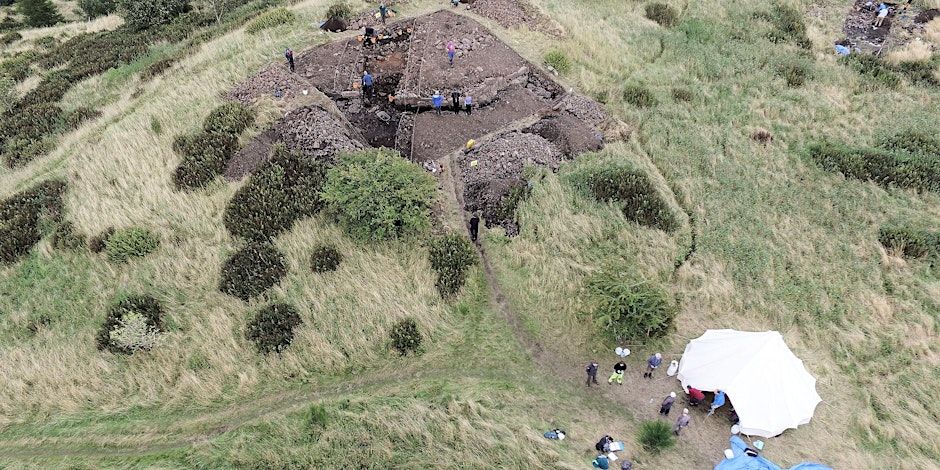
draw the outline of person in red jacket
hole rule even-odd
[[[699,404],[705,398],[703,392],[691,386],[687,386],[687,392],[689,396],[689,405],[695,406]]]

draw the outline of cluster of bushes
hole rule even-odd
[[[589,277],[585,285],[585,300],[590,310],[590,314],[596,325],[614,339],[621,341],[643,341],[664,336],[671,328],[678,309],[673,300],[664,288],[648,281],[638,280],[628,274],[628,270],[608,268]]]
[[[237,149],[237,137],[254,122],[255,114],[251,108],[239,103],[227,103],[215,109],[205,118],[202,131],[198,133],[178,136],[173,143],[173,149],[184,157],[174,172],[173,180],[177,189],[195,189],[203,187],[223,173],[227,164]]]
[[[418,166],[402,158],[398,154],[383,150],[370,150],[340,155],[337,165],[329,169],[321,194],[322,200],[326,203],[329,210],[340,222],[352,237],[364,240],[382,240],[398,238],[423,232],[430,227],[430,209],[437,186],[433,178]]]
[[[251,242],[239,250],[223,263],[221,271],[220,291],[246,301],[261,294],[270,288],[278,284],[287,274],[287,268],[285,256],[269,243]]]
[[[344,2],[337,2],[329,6],[326,13],[326,17],[329,19],[340,19],[347,20],[351,19],[353,13],[352,9],[349,5]]]
[[[569,180],[582,191],[599,201],[612,202],[620,205],[625,217],[642,225],[670,232],[678,228],[680,221],[676,213],[663,198],[649,177],[645,174],[627,165],[620,164],[585,166],[569,174]]]
[[[190,0],[118,0],[118,11],[128,25],[136,29],[141,30],[154,26],[168,24],[175,18],[191,10]]]
[[[101,350],[107,350],[113,353],[130,354],[140,350],[149,350],[158,345],[163,329],[163,308],[159,301],[149,296],[130,296],[120,300],[110,307],[104,322],[99,330],[96,338],[97,348]]]
[[[97,115],[97,111],[84,108],[80,108],[70,112],[65,112],[56,105],[41,102],[23,107],[16,104],[0,117],[0,153],[6,166],[10,168],[16,168],[26,164],[34,158],[46,152],[51,148],[53,135],[76,127],[84,120]],[[29,93],[23,101],[30,99]]]
[[[104,241],[104,249],[109,259],[113,262],[125,262],[134,257],[142,257],[154,251],[159,247],[160,241],[159,237],[146,229],[138,227],[129,228],[112,231]]]
[[[0,115],[4,114],[13,107],[17,99],[16,83],[12,79],[4,75],[0,75]]]
[[[343,258],[342,254],[333,246],[329,245],[323,245],[314,248],[310,258],[310,262],[311,270],[316,273],[322,273],[335,271],[341,263]]]
[[[416,353],[420,352],[422,337],[418,329],[418,325],[413,318],[406,318],[395,323],[389,333],[392,347],[399,352],[401,356],[406,356],[409,352]]]
[[[446,297],[457,293],[465,282],[467,270],[477,262],[474,249],[468,239],[461,235],[452,233],[433,239],[430,244],[429,251],[429,260],[432,268],[437,274],[436,286],[441,296]]]
[[[291,228],[296,221],[314,214],[321,209],[321,200],[319,194],[325,178],[326,170],[325,164],[289,152],[282,146],[276,146],[271,159],[254,172],[247,183],[237,191],[226,207],[223,217],[223,222],[229,232],[236,236],[251,240],[271,240],[280,233]]]
[[[54,248],[61,250],[75,250],[83,248],[86,244],[86,237],[82,234],[76,231],[75,226],[70,222],[66,221],[57,225],[52,235],[52,243]]]
[[[246,31],[250,34],[255,34],[264,30],[291,23],[296,20],[296,16],[293,11],[283,8],[277,8],[260,15],[246,26]]]
[[[47,180],[0,201],[0,263],[12,263],[28,253],[31,248],[42,239],[45,230],[56,226],[61,218],[62,206],[62,197],[66,188],[65,182],[60,180]]]
[[[926,86],[940,86],[940,81],[935,74],[935,70],[940,63],[940,55],[935,55],[932,59],[924,61],[904,62],[895,65],[871,54],[853,53],[839,59],[846,65],[865,77],[872,83],[889,88],[896,88],[901,82],[901,78],[906,77],[914,84]]]
[[[927,257],[935,259],[940,255],[940,232],[912,226],[894,223],[883,226],[879,231],[879,242],[886,248],[894,250],[908,258],[922,258]]]
[[[626,85],[623,90],[622,95],[624,101],[634,106],[642,108],[649,108],[657,105],[658,101],[652,91],[642,85]]]
[[[5,46],[11,44],[16,41],[22,39],[23,35],[16,31],[11,31],[0,35],[0,45]]]
[[[571,69],[571,62],[564,52],[556,50],[552,50],[545,54],[544,63],[551,67],[559,73],[564,74],[568,73]]]
[[[26,79],[30,73],[30,65],[37,59],[38,55],[35,51],[25,51],[16,53],[2,62],[0,62],[0,75],[4,75],[10,78],[16,82],[20,82]]]
[[[807,152],[811,159],[826,170],[839,172],[850,178],[869,180],[886,187],[892,186],[915,189],[923,191],[940,191],[940,154],[937,150],[940,146],[940,141],[934,136],[917,132],[903,132],[883,139],[879,142],[877,147],[854,147],[843,144],[824,141],[811,144],[807,147]]]
[[[797,9],[789,5],[781,3],[777,3],[767,12],[760,12],[755,15],[757,18],[769,21],[772,25],[772,29],[768,34],[768,38],[775,43],[783,43],[787,42],[795,44],[800,47],[807,50],[811,48],[812,44],[807,34],[807,29],[803,18],[803,14]]]
[[[809,61],[800,59],[789,59],[779,64],[777,68],[777,74],[784,79],[789,87],[800,87],[809,79],[812,73],[812,68]]]
[[[667,5],[662,3],[654,2],[655,3],[650,3],[645,6],[645,16],[649,19],[664,27],[668,28],[674,26],[678,21],[678,11]]]
[[[302,320],[296,308],[290,304],[282,303],[275,303],[260,310],[248,323],[246,329],[246,338],[253,343],[259,352],[266,354],[273,352],[280,353],[288,347],[294,338],[294,329],[302,324]]]
[[[50,0],[17,0],[17,11],[23,16],[26,25],[32,27],[40,27],[51,26],[64,21],[64,19],[55,6]]]
[[[105,16],[114,13],[117,9],[117,0],[78,0],[78,6],[85,18],[89,20],[101,16]]]

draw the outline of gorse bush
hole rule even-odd
[[[337,166],[328,170],[326,181],[321,192],[321,197],[331,212],[353,237],[363,240],[376,240],[391,239],[421,233],[430,227],[430,209],[437,186],[434,180],[423,169],[393,153],[382,150],[370,150],[340,155]]]
[[[117,10],[117,0],[78,0],[78,6],[82,12],[84,17],[89,20],[100,16],[104,16],[113,13]]]
[[[4,75],[12,79],[16,82],[22,81],[28,77],[30,73],[30,67],[33,62],[39,55],[33,51],[25,51],[16,53],[2,62],[0,62],[0,75]]]
[[[205,186],[223,173],[229,161],[236,151],[237,141],[235,137],[229,134],[200,132],[196,134],[180,136],[174,141],[174,148],[183,158],[173,175],[174,186],[179,190],[188,190],[197,189]]]
[[[152,26],[170,23],[176,17],[190,10],[190,4],[189,0],[118,0],[118,12],[124,18],[126,23],[136,29],[145,29]]]
[[[467,238],[461,235],[452,233],[432,239],[429,249],[429,260],[432,268],[437,274],[436,286],[441,296],[446,297],[457,293],[465,282],[467,272],[477,261],[475,251]]]
[[[314,248],[310,258],[310,263],[312,271],[316,273],[322,273],[335,271],[342,261],[343,257],[335,247],[330,245],[324,245]]]
[[[329,414],[323,405],[315,404],[305,410],[303,415],[302,420],[307,437],[315,439],[327,427],[329,420]]]
[[[410,353],[416,353],[420,351],[422,341],[422,337],[418,329],[418,325],[413,318],[405,318],[395,323],[390,332],[391,345],[402,357]]]
[[[670,426],[667,422],[659,420],[651,420],[642,422],[641,424],[638,436],[638,441],[644,449],[651,453],[656,454],[674,446],[676,442]]]
[[[84,248],[86,241],[86,237],[82,234],[77,232],[74,226],[71,222],[66,221],[58,224],[52,235],[52,243],[54,248],[61,250],[75,250]]]
[[[544,58],[545,63],[555,69],[559,74],[565,74],[569,72],[572,66],[570,60],[564,52],[556,50],[547,52]]]
[[[100,328],[95,341],[99,350],[107,350],[113,353],[130,354],[139,350],[148,350],[157,344],[163,327],[163,307],[155,298],[148,296],[131,296],[120,300],[109,308],[104,322]]]
[[[893,152],[907,152],[909,153],[940,158],[940,139],[936,135],[914,130],[905,130],[899,132],[884,136],[879,139],[878,147]]]
[[[302,320],[296,308],[291,305],[283,303],[277,303],[266,307],[259,311],[248,323],[246,329],[246,338],[253,343],[259,352],[266,354],[273,352],[280,353],[290,345],[294,337],[294,329],[301,324]]]
[[[917,258],[930,257],[936,259],[940,254],[940,232],[895,223],[883,226],[879,231],[879,241],[884,247],[895,251],[908,258]]]
[[[227,103],[216,108],[205,118],[203,127],[205,132],[210,133],[219,133],[237,136],[253,124],[256,116],[254,111],[250,108],[240,103]]]
[[[672,88],[672,96],[674,101],[691,102],[694,98],[692,91],[686,88]]]
[[[18,168],[45,152],[49,145],[50,136],[64,128],[63,112],[58,106],[47,104],[40,104],[31,106],[22,107],[16,106],[0,117],[0,153],[6,166],[10,168]]]
[[[263,30],[280,26],[292,23],[296,20],[296,15],[292,11],[285,8],[277,8],[260,15],[256,18],[246,27],[246,31],[250,34],[255,34]]]
[[[606,165],[585,165],[569,174],[569,181],[583,192],[599,201],[616,203],[621,206],[623,214],[626,218],[642,225],[670,232],[678,228],[680,222],[675,211],[668,204],[647,175],[627,165],[613,163]]]
[[[287,273],[286,259],[274,246],[266,243],[253,242],[236,252],[228,259],[224,263],[221,269],[220,291],[246,301],[261,294],[270,288],[278,284]]]
[[[678,13],[674,8],[662,3],[650,3],[645,6],[645,16],[649,19],[664,27],[673,27],[678,21]]]
[[[807,148],[808,156],[825,170],[839,172],[848,177],[863,180],[869,180],[886,187],[893,186],[921,190],[940,191],[940,159],[933,155],[903,151],[893,151],[876,148],[862,147],[852,147],[842,144],[823,141],[811,144]]]
[[[935,54],[930,60],[916,61],[905,61],[898,64],[895,68],[897,71],[908,78],[912,84],[924,86],[940,86],[940,78],[938,78],[937,70],[940,65],[940,54]]]
[[[0,75],[0,116],[12,109],[17,100],[16,82],[13,79],[5,75]]]
[[[624,87],[622,94],[624,101],[637,107],[644,108],[652,107],[658,104],[658,101],[650,90],[644,86],[640,85],[628,85]]]
[[[10,44],[23,38],[22,34],[16,31],[13,31],[0,35],[0,45],[6,46]]]
[[[33,27],[40,27],[51,26],[64,21],[64,19],[55,6],[50,0],[18,0],[16,4],[18,12],[23,15],[26,25]]]
[[[115,233],[115,229],[112,227],[108,227],[99,234],[94,236],[89,239],[88,246],[89,250],[93,253],[100,253],[104,251],[106,247],[107,242],[111,236]]]
[[[160,241],[159,237],[148,230],[144,228],[137,227],[115,230],[107,239],[104,243],[106,252],[110,261],[116,262],[125,262],[134,257],[142,257],[153,252],[159,247]]]
[[[840,61],[852,68],[858,73],[868,78],[865,83],[875,83],[890,88],[895,88],[900,84],[901,80],[900,76],[896,73],[890,65],[882,59],[871,54],[852,53],[841,58]]]
[[[777,66],[777,74],[784,79],[789,87],[799,87],[805,84],[811,74],[811,67],[808,61],[792,59],[782,63]]]
[[[223,223],[231,234],[250,240],[265,240],[272,239],[282,232],[291,228],[296,221],[313,215],[321,209],[321,202],[319,193],[325,179],[326,169],[325,164],[289,152],[282,146],[276,146],[272,158],[252,174],[248,182],[237,191],[227,206],[223,215]]]
[[[352,10],[350,6],[344,2],[338,2],[329,6],[325,16],[329,19],[337,18],[338,19],[349,20],[352,16]]]
[[[78,128],[83,124],[88,121],[96,119],[101,116],[101,112],[92,108],[84,107],[79,107],[69,112],[65,113],[64,117],[63,126],[64,130],[74,130]]]
[[[643,341],[664,336],[671,328],[677,309],[669,295],[663,288],[648,281],[638,280],[628,275],[627,270],[608,268],[589,277],[585,285],[585,299],[595,324],[612,338],[621,341]]]
[[[53,227],[60,221],[62,208],[62,197],[66,189],[66,183],[60,180],[46,180],[28,189],[12,195],[0,202],[0,263],[5,264],[13,263],[23,256],[27,254],[32,247],[42,239],[44,227]]]
[[[778,43],[790,42],[804,49],[810,49],[812,44],[807,34],[807,29],[804,21],[802,12],[791,6],[780,3],[774,5],[770,12],[758,15],[763,17],[771,22],[773,27],[767,37],[773,42]]]

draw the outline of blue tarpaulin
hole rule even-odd
[[[761,456],[747,456],[744,451],[748,446],[739,436],[732,436],[730,440],[731,449],[733,453],[734,457],[730,459],[726,459],[714,467],[714,470],[783,470],[781,467]],[[833,470],[829,467],[821,464],[813,463],[802,463],[788,469],[791,470]]]

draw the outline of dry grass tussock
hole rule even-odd
[[[940,49],[940,17],[934,19],[925,25],[924,35],[936,48]]]
[[[900,48],[891,51],[885,58],[890,62],[896,64],[904,62],[916,62],[929,60],[933,54],[932,45],[918,38],[916,38]]]
[[[25,29],[21,31],[23,38],[10,49],[15,51],[29,49],[33,40],[45,37],[54,37],[61,40],[64,40],[82,33],[91,33],[95,32],[115,29],[119,27],[123,24],[123,19],[115,14],[84,21],[74,21],[53,26],[38,28]]]

